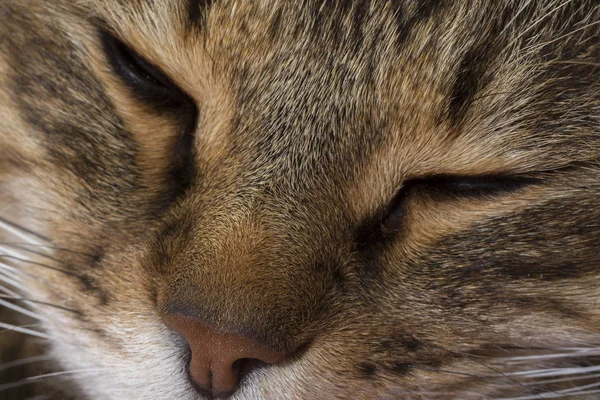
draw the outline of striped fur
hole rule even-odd
[[[234,399],[444,399],[597,397],[600,390],[600,6],[596,0],[377,1],[373,0],[234,1],[2,0],[0,8],[0,292],[26,301],[4,301],[41,322],[29,332],[41,336],[69,395],[93,399],[198,399],[186,376],[186,348],[180,337],[160,323],[161,312],[183,309],[218,329],[242,333],[289,355],[285,361],[247,374]],[[168,104],[127,83],[106,51],[112,34],[168,79],[187,100]],[[0,382],[0,397],[12,389]]]

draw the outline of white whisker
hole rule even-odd
[[[84,374],[95,373],[102,371],[104,369],[98,368],[94,369],[86,369],[63,371],[50,373],[29,377],[16,382],[0,385],[0,392],[16,388],[42,380],[49,378],[66,375]]]
[[[50,339],[50,337],[46,334],[45,333],[34,330],[29,329],[14,325],[4,323],[0,322],[0,328],[6,329],[4,330],[7,331],[13,331],[25,334],[32,336],[39,337],[45,339]]]
[[[532,395],[520,397],[503,398],[498,400],[528,400],[539,399],[540,397],[544,399],[557,398],[561,398],[574,397],[583,395],[600,393],[600,390],[585,390],[600,386],[600,383],[591,384],[569,389],[563,390],[559,392],[543,393],[536,395]]]
[[[0,264],[0,282],[2,282],[6,283],[15,288],[23,290],[25,289],[25,286],[19,281],[14,279],[3,270],[2,269],[2,264]]]
[[[577,396],[581,395],[596,394],[600,393],[600,390],[594,390],[592,391],[587,391],[579,392],[571,394],[569,395],[577,395]]]
[[[600,366],[592,366],[588,367],[578,367],[556,368],[552,368],[539,370],[525,371],[511,373],[507,375],[519,376],[523,376],[529,378],[533,378],[548,377],[557,376],[572,375],[581,374],[600,371]]]
[[[34,236],[34,234],[21,229],[16,228],[16,226],[8,222],[1,218],[0,219],[0,228],[9,233],[23,240],[28,243],[32,244],[41,245],[45,243],[38,237]]]
[[[567,393],[580,392],[580,391],[598,387],[600,386],[600,382],[596,382],[589,384],[580,386],[573,388],[562,390],[563,393]]]
[[[47,281],[34,275],[18,269],[4,263],[0,262],[0,275],[2,275],[13,281],[12,286],[16,287],[20,289],[25,289],[25,285],[23,283],[22,278],[27,277],[40,282],[47,283]],[[15,286],[14,282],[15,283],[19,286]]]
[[[27,258],[27,256],[23,254],[24,253],[18,251],[13,248],[12,249],[6,246],[0,245],[0,252],[1,250],[4,254],[9,255],[16,258]]]
[[[0,306],[4,306],[4,307],[12,310],[23,315],[39,320],[42,317],[34,312],[14,304],[5,300],[1,299],[0,300]]]
[[[0,365],[0,371],[3,371],[12,368],[16,367],[30,364],[44,361],[48,361],[52,359],[51,357],[47,356],[31,356],[33,357],[29,357],[20,359],[10,362],[5,363]]]
[[[6,273],[10,273],[18,275],[20,275],[22,272],[18,269],[2,261],[0,261],[0,268],[2,268]],[[2,256],[1,254],[0,257]]]
[[[600,377],[600,374],[593,374],[589,375],[585,375],[577,377],[576,377],[571,376],[567,378],[553,379],[543,380],[538,381],[536,380],[535,384],[538,385],[542,385],[555,383],[566,382],[572,382],[577,380],[592,379]]]
[[[14,297],[18,297],[21,295],[9,289],[4,286],[0,285],[0,292],[2,292],[10,296]]]
[[[35,266],[40,267],[54,271],[59,272],[66,275],[77,277],[77,275],[72,272],[50,265],[23,258],[10,256],[5,254],[0,254],[0,260],[7,259],[11,261],[16,262],[23,263],[19,265],[30,267]],[[20,272],[21,273],[25,273],[21,269],[17,269],[6,264],[6,261],[0,261],[0,265]],[[26,274],[39,280],[40,279],[30,274]]]
[[[591,347],[589,348],[567,348],[555,349],[562,352],[558,353],[554,353],[537,355],[519,356],[511,357],[506,357],[500,358],[500,360],[510,362],[515,364],[529,362],[536,360],[544,360],[566,358],[575,357],[596,356],[600,356],[600,348]]]
[[[3,298],[19,301],[25,302],[32,306],[45,306],[52,307],[56,309],[78,313],[80,312],[77,310],[56,304],[50,303],[45,301],[24,297],[5,295],[0,295],[0,299]],[[41,314],[38,318],[41,319]]]

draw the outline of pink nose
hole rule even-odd
[[[219,332],[207,326],[195,319],[176,314],[165,314],[162,318],[165,325],[183,336],[190,346],[192,355],[189,369],[192,380],[203,390],[215,397],[227,396],[232,394],[237,389],[240,378],[240,366],[243,360],[259,360],[266,363],[274,363],[282,359],[285,355],[251,339],[231,332]]]

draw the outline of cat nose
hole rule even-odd
[[[226,332],[220,332],[204,324],[199,320],[178,314],[166,314],[161,318],[166,326],[182,335],[190,346],[191,352],[191,359],[189,367],[189,372],[192,380],[200,390],[213,397],[227,397],[234,393],[238,388],[241,370],[244,364],[253,363],[257,361],[270,364],[282,359],[284,354],[273,349],[252,339],[236,333]]]

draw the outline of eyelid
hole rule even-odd
[[[190,97],[184,92],[158,67],[151,63],[120,39],[107,30],[101,29],[101,39],[105,54],[114,71],[131,90],[140,101],[154,105],[160,110],[164,108],[177,108],[190,101]]]
[[[488,175],[472,176],[450,175],[435,175],[427,177],[407,180],[397,191],[382,215],[383,229],[395,231],[401,224],[406,212],[407,200],[415,191],[419,191],[431,199],[439,201],[458,199],[491,197],[505,195],[515,192],[532,184],[539,183],[540,179],[527,176],[505,175]]]
[[[540,180],[529,176],[505,175],[476,175],[472,176],[448,175],[438,175],[415,181],[412,185],[423,187],[431,194],[443,195],[455,197],[480,197],[495,196],[507,194],[517,191],[537,182]]]

